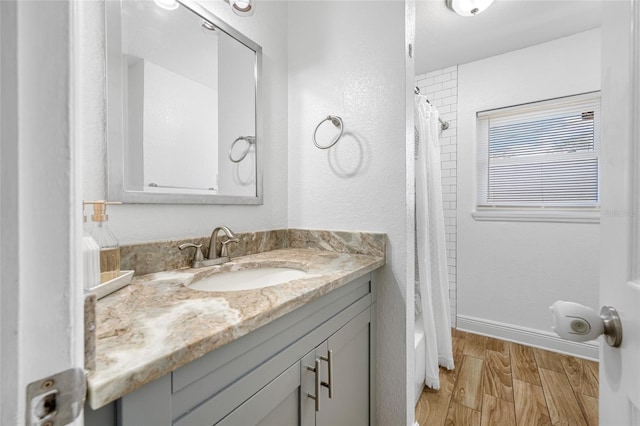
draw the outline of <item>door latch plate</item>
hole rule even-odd
[[[82,411],[84,404],[86,392],[86,381],[84,369],[78,368],[73,368],[29,384],[27,388],[26,424],[32,426],[61,426],[66,425],[74,421]]]

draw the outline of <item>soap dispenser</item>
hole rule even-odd
[[[100,284],[100,248],[91,235],[88,229],[87,218],[83,210],[83,283],[86,291],[88,291]],[[84,205],[88,203],[83,203],[83,209],[84,211]]]
[[[91,202],[94,212],[92,216],[92,221],[95,222],[92,232],[92,236],[100,248],[100,283],[104,283],[119,277],[120,273],[120,250],[118,241],[107,225],[108,217],[106,210],[108,204],[121,204],[116,202],[107,202],[102,200]]]

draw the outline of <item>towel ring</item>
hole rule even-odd
[[[237,163],[241,162],[247,156],[252,144],[253,145],[256,141],[256,138],[252,136],[241,136],[234,140],[229,149],[228,154],[230,161]],[[246,148],[238,158],[233,158],[233,150],[236,144],[242,140],[247,142]]]
[[[344,131],[343,120],[338,116],[333,116],[329,115],[318,124],[315,129],[313,135],[313,142],[316,147],[320,149],[326,149],[330,148],[335,145],[342,136]],[[330,144],[323,146],[318,144],[317,139],[316,141],[317,132],[319,128],[325,121],[329,121],[336,127],[340,129],[340,133],[338,135]]]

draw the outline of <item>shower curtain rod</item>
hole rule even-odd
[[[445,121],[443,121],[439,116],[438,119],[441,125],[441,129],[443,130],[447,130],[449,127],[449,122]],[[414,93],[417,95],[421,95],[420,90],[418,86],[416,86],[414,90]],[[427,104],[428,102],[431,106],[431,102],[427,99],[426,98]]]

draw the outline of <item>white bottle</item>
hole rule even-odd
[[[83,271],[84,287],[85,291],[88,291],[100,284],[100,248],[88,231],[87,226],[87,219],[84,215],[83,238]]]

